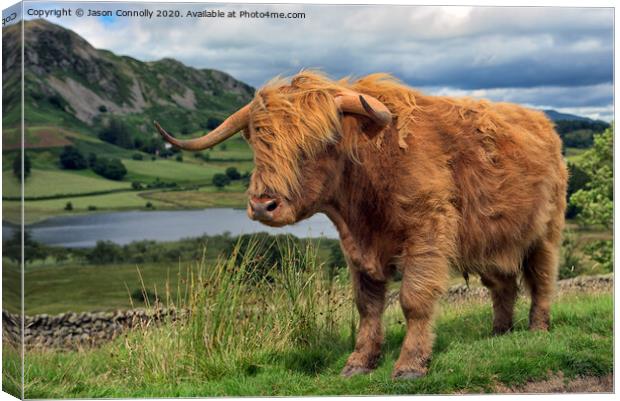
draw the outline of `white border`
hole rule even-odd
[[[616,16],[615,2],[610,0],[591,0],[587,2],[572,0],[530,0],[514,1],[484,0],[462,1],[454,0],[446,1],[428,0],[418,1],[414,0],[364,1],[340,0],[331,1],[325,0],[299,1],[301,0],[277,1],[252,0],[248,1],[231,0],[221,1],[190,1],[168,0],[157,3],[209,3],[268,4],[332,4],[355,5],[369,4],[392,5],[425,5],[444,6],[448,5],[469,6],[521,6],[544,7],[550,6],[561,7],[609,7],[614,8],[614,21]],[[514,400],[579,400],[585,397],[592,401],[599,400],[615,400],[615,394],[564,394],[530,395],[517,394],[513,395],[464,395],[471,400],[482,399],[490,401],[509,397]],[[245,401],[263,400],[267,398],[279,398],[309,400],[323,400],[335,398],[342,400],[354,400],[362,397],[273,397],[213,398],[207,399],[237,399]],[[617,322],[620,315],[618,309],[614,307],[614,389],[618,390],[619,380],[616,369],[617,363],[616,357],[618,346],[618,339],[615,335]],[[464,396],[446,396],[416,395],[414,396],[389,396],[389,400],[429,400],[438,398],[445,399],[456,399]],[[618,235],[618,226],[614,224],[614,266],[618,266],[620,258],[620,253],[616,252],[616,239]],[[614,163],[614,199],[618,199],[617,184],[617,174],[616,163]],[[16,3],[16,1],[0,0],[0,6],[4,9]],[[0,393],[0,401],[15,400],[12,396],[5,393]],[[614,82],[618,72],[618,65],[614,54]],[[614,142],[614,160],[617,160],[619,151]],[[618,32],[614,29],[614,44],[618,42]],[[614,99],[618,97],[618,88],[614,85]],[[155,3],[154,1],[134,0],[131,2]],[[614,209],[614,221],[617,221],[618,209]],[[104,2],[127,2],[124,0],[108,0]],[[615,285],[614,300],[618,294],[618,287]],[[614,121],[616,120],[617,114],[614,101]],[[170,400],[168,399],[155,399],[159,400]],[[0,163],[2,158],[0,153]]]

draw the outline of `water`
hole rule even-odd
[[[170,211],[133,211],[54,217],[26,227],[36,241],[49,245],[67,247],[90,247],[95,245],[98,240],[108,240],[122,245],[139,240],[172,241],[184,238],[229,233],[233,236],[261,232],[276,234],[290,233],[298,237],[318,237],[337,238],[337,231],[329,219],[324,214],[318,214],[297,224],[280,228],[272,228],[251,220],[247,216],[245,210],[222,208],[211,208],[213,209]],[[9,238],[15,227],[3,221],[3,238]]]

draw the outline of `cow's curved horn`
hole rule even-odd
[[[392,115],[388,108],[381,102],[372,96],[364,95],[352,91],[336,95],[335,99],[336,104],[340,109],[342,111],[366,116],[372,119],[376,123],[382,127],[386,126],[392,121]]]
[[[198,138],[187,140],[180,140],[175,138],[162,128],[158,122],[154,121],[155,126],[158,131],[165,140],[175,146],[182,149],[195,151],[210,148],[222,142],[236,133],[243,129],[248,125],[249,119],[250,105],[248,104],[230,116],[215,129],[203,136]]]

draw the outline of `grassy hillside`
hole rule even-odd
[[[389,378],[405,332],[402,315],[397,302],[388,305],[384,319],[386,334],[383,356],[376,371],[369,375],[345,379],[338,375],[353,347],[355,320],[348,281],[339,276],[331,280],[320,267],[307,258],[306,270],[300,271],[291,264],[283,267],[273,281],[253,285],[244,280],[248,266],[243,263],[235,268],[226,261],[206,269],[198,265],[193,266],[182,297],[171,298],[174,304],[195,311],[187,321],[168,322],[159,327],[150,326],[135,330],[100,348],[66,352],[33,350],[26,353],[26,398],[39,398],[249,396],[415,394],[434,394],[494,392],[561,375],[566,381],[578,376],[599,377],[611,374],[613,363],[613,301],[610,293],[563,293],[552,307],[552,328],[549,333],[527,332],[527,301],[518,300],[515,331],[501,337],[491,336],[491,305],[487,299],[441,304],[438,311],[437,336],[428,376],[414,381],[395,382]],[[15,351],[5,344],[4,372],[9,375]]]

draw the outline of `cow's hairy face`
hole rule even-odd
[[[336,185],[334,174],[338,158],[337,143],[340,133],[340,118],[332,96],[328,93],[320,91],[297,93],[280,93],[259,93],[253,102],[250,123],[244,134],[245,138],[253,149],[255,166],[248,191],[249,200],[248,207],[249,217],[271,226],[281,226],[294,223],[317,212]]]

